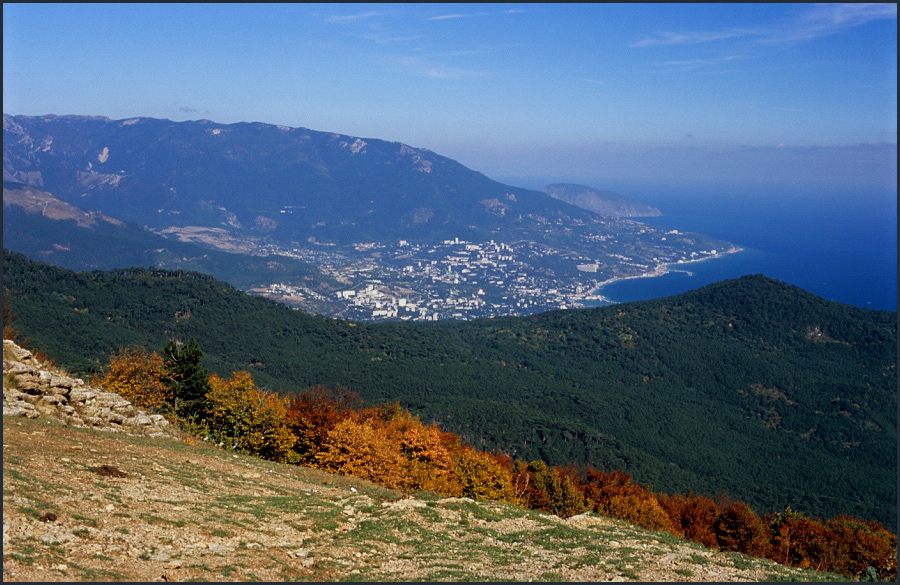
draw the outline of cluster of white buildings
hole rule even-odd
[[[292,305],[319,312],[303,300],[317,301],[320,308],[328,304],[327,315],[356,320],[412,320],[467,319],[506,315],[517,315],[583,306],[585,301],[605,301],[592,292],[601,284],[622,278],[664,273],[666,264],[689,262],[718,255],[716,249],[705,250],[676,230],[663,232],[635,222],[623,221],[616,236],[587,230],[579,235],[583,250],[590,250],[591,255],[532,241],[507,243],[495,241],[474,242],[453,238],[430,244],[421,244],[400,240],[395,243],[361,242],[343,250],[316,245],[287,252],[273,250],[314,264],[346,287],[325,297],[313,290],[282,283],[257,291]]]

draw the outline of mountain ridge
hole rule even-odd
[[[590,219],[589,214],[540,193],[501,184],[434,152],[399,143],[254,122],[220,124],[209,121],[174,122],[148,118],[121,120],[56,116],[17,117],[4,114],[4,176],[50,191],[70,204],[82,198],[107,214],[156,227],[202,223],[227,225],[246,231],[259,231],[258,222],[282,240],[363,235],[381,223],[392,236],[413,238],[426,233],[467,236],[475,232],[485,234],[498,225],[521,222],[530,215]]]

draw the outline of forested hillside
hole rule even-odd
[[[660,492],[726,492],[764,512],[789,506],[815,515],[830,516],[840,513],[875,519],[896,531],[896,313],[869,311],[828,301],[761,275],[711,285],[676,297],[593,309],[466,322],[364,324],[333,320],[301,313],[200,274],[138,269],[74,274],[4,251],[4,282],[18,330],[68,369],[85,374],[98,371],[118,348],[141,344],[157,350],[171,339],[198,339],[207,369],[225,375],[238,370],[251,371],[258,385],[294,393],[316,384],[349,387],[371,404],[396,400],[426,420],[434,420],[481,448],[497,449],[522,459],[542,459],[551,464],[588,463],[601,470],[622,469]]]

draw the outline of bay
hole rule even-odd
[[[691,185],[647,184],[584,179],[567,181],[618,192],[625,196],[660,209],[663,215],[655,218],[634,218],[646,224],[663,228],[698,232],[728,241],[744,249],[740,252],[700,262],[674,266],[669,274],[657,277],[622,280],[604,286],[598,292],[614,302],[630,302],[680,294],[710,283],[751,274],[762,274],[799,287],[827,299],[869,309],[897,311],[897,191],[806,186]],[[534,178],[526,186],[540,189],[541,178]],[[543,185],[562,181],[556,177]]]

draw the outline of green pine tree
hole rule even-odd
[[[170,388],[174,396],[179,413],[186,416],[194,416],[202,413],[206,398],[206,394],[209,390],[208,372],[200,366],[200,360],[203,354],[197,341],[192,337],[189,342],[180,346],[175,341],[171,341],[163,348],[163,357],[168,374],[164,381]]]

